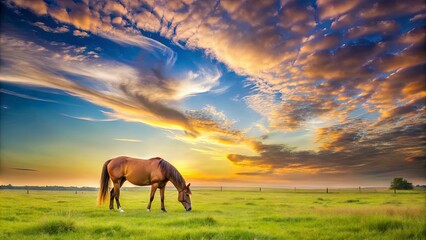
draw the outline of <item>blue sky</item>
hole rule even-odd
[[[105,160],[121,155],[144,158],[160,156],[174,164],[191,183],[202,185],[334,186],[385,185],[394,177],[404,177],[416,183],[424,183],[424,164],[425,54],[424,50],[426,7],[423,1],[335,1],[331,0],[299,1],[46,1],[2,0],[0,90],[1,98],[1,184],[30,184],[97,185],[100,168]]]

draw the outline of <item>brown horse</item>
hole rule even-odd
[[[157,188],[160,188],[161,202],[161,209],[163,212],[167,212],[164,205],[164,195],[165,187],[168,181],[171,181],[178,191],[178,201],[182,203],[186,211],[191,211],[190,184],[186,185],[185,181],[182,176],[175,167],[163,159],[158,157],[147,160],[139,159],[123,156],[106,161],[103,165],[100,182],[100,188],[98,196],[98,205],[101,205],[105,200],[108,190],[109,179],[111,179],[113,183],[113,188],[110,192],[110,210],[114,209],[114,205],[113,201],[115,197],[118,210],[124,212],[121,207],[119,199],[121,187],[126,180],[135,185],[142,186],[151,185],[150,201],[147,207],[147,211],[150,211],[152,202]]]

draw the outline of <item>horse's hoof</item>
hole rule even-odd
[[[123,209],[119,208],[119,210],[118,208],[119,212],[123,213],[124,212],[125,212]]]
[[[147,212],[150,212],[152,210],[148,209],[147,208]]]
[[[162,212],[167,213],[167,210],[163,209],[162,208]]]

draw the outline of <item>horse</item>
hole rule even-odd
[[[117,208],[120,212],[124,212],[119,201],[120,193],[120,189],[126,180],[135,185],[142,186],[151,185],[150,200],[147,207],[147,211],[151,212],[151,204],[154,198],[155,193],[158,187],[160,189],[161,203],[161,209],[163,212],[167,212],[164,205],[164,197],[165,187],[168,181],[172,182],[178,192],[178,201],[182,204],[186,211],[191,211],[192,208],[190,195],[192,194],[190,187],[190,183],[186,184],[185,180],[175,167],[164,159],[157,157],[146,160],[142,159],[133,158],[125,156],[122,156],[105,161],[102,169],[100,181],[100,187],[97,201],[98,205],[102,205],[105,201],[108,190],[109,180],[111,179],[113,183],[113,187],[110,192],[110,203],[109,207],[112,211],[114,208],[114,197],[116,201]]]

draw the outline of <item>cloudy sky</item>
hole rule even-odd
[[[102,163],[115,156],[126,155],[145,159],[159,156],[174,164],[192,185],[297,186],[313,187],[328,186],[387,186],[393,177],[403,177],[416,184],[425,184],[425,139],[426,58],[425,45],[426,5],[423,0],[400,1],[396,0],[374,1],[370,0],[342,1],[337,0],[209,1],[184,0],[180,1],[128,0],[113,1],[21,0],[1,0],[0,88],[1,100],[0,184],[31,185],[60,185],[97,186]]]

